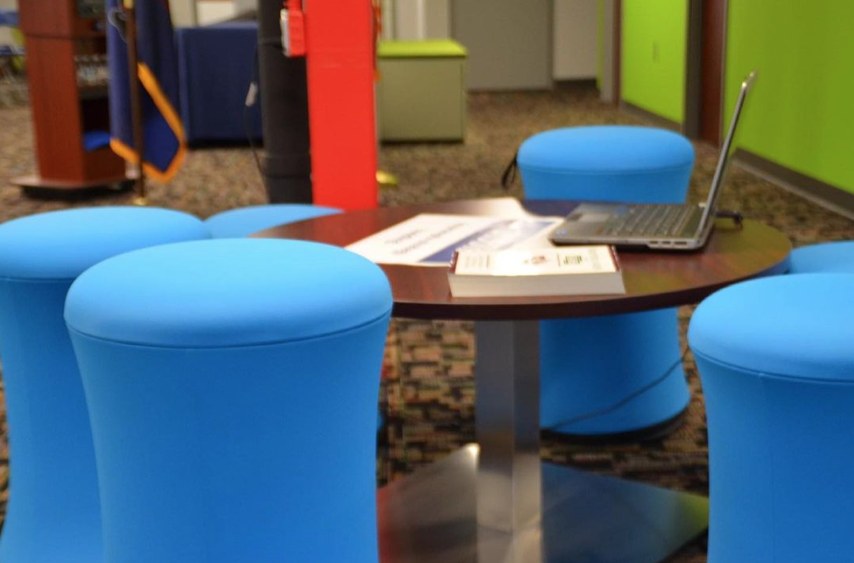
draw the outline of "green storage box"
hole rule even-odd
[[[377,102],[380,139],[384,141],[417,141],[464,140],[466,121],[465,70],[467,53],[464,47],[450,39],[417,41],[381,41],[378,50],[378,67],[380,77],[377,88]]]

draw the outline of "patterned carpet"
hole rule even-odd
[[[587,85],[565,85],[548,92],[470,94],[466,143],[383,145],[380,154],[381,168],[397,175],[401,186],[380,192],[381,204],[388,205],[506,195],[499,184],[500,175],[521,141],[536,132],[562,126],[610,123],[632,124],[640,122],[598,101],[595,90]],[[473,439],[473,385],[474,341],[471,323],[446,321],[428,322],[402,319],[394,321],[389,333],[381,401],[390,422],[381,436],[377,478],[381,484],[428,464]],[[543,442],[543,458],[601,473],[706,494],[708,490],[707,442],[702,394],[690,352],[684,360],[693,396],[682,427],[666,438],[653,441],[593,446],[549,438]],[[179,209],[204,217],[226,209],[264,202],[264,191],[250,151],[243,147],[192,150],[176,180],[169,186],[151,184],[150,205]],[[721,205],[782,230],[798,246],[815,242],[854,238],[854,222],[789,193],[737,167],[730,171]],[[34,166],[29,109],[24,105],[0,107],[0,221],[38,212],[75,206],[129,204],[131,193],[104,193],[70,201],[26,198],[8,180],[13,177],[32,173]],[[704,198],[717,160],[717,149],[696,143],[697,161],[691,183],[690,199]],[[673,563],[699,563],[705,561],[705,540],[700,538],[671,559]],[[0,473],[3,500],[7,495],[8,450],[3,439]],[[683,338],[692,307],[680,308]],[[521,186],[517,183],[509,193],[521,197]]]

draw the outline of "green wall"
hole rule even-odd
[[[685,79],[687,40],[688,0],[622,0],[621,98],[627,102],[680,124],[684,121],[685,105]]]
[[[854,3],[850,0],[822,0],[814,3],[801,0],[737,0],[729,1],[725,81],[727,121],[734,107],[740,81],[754,68],[758,69],[758,78],[747,100],[735,144],[778,164],[854,193]]]

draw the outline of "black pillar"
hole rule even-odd
[[[258,42],[263,136],[264,140],[263,170],[268,198],[271,203],[312,203],[311,169],[309,137],[306,66],[305,58],[286,58],[283,54],[281,41],[280,12],[283,0],[259,0],[258,11]]]

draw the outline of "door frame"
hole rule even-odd
[[[684,132],[689,137],[703,140],[717,147],[721,142],[724,107],[724,74],[726,43],[726,29],[728,0],[689,0],[688,43],[688,50],[686,74],[686,106]]]

